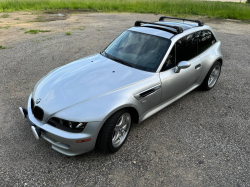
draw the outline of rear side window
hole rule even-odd
[[[200,54],[210,47],[211,46],[216,42],[216,40],[214,36],[211,31],[207,30],[202,31],[198,32],[198,54]]]
[[[176,64],[177,64],[182,61],[187,61],[197,56],[197,33],[192,33],[182,38],[176,42]]]

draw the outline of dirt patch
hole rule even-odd
[[[97,27],[94,34],[99,34],[101,27],[109,27],[112,31],[112,24],[116,22],[111,23],[110,21],[114,19],[113,18],[118,16],[122,16],[123,23],[118,21],[116,24],[124,25],[124,22],[128,22],[132,24],[129,25],[133,27],[134,21],[138,20],[153,21],[157,21],[160,15],[144,14],[140,14],[122,13],[118,14],[110,13],[107,14],[103,13],[95,13],[87,12],[83,10],[57,10],[59,11],[39,12],[18,12],[8,13],[8,16],[4,16],[7,18],[0,18],[0,45],[7,46],[11,47],[13,43],[24,39],[31,38],[31,39],[36,36],[24,33],[30,30],[49,30],[52,32],[48,33],[37,32],[36,35],[40,35],[47,36],[55,33],[83,31],[85,29],[89,26]],[[249,24],[239,21],[216,19],[209,19],[205,17],[199,17],[192,17],[190,18],[200,19],[217,31],[222,31],[227,33],[238,34],[250,34],[249,28]],[[104,16],[104,20],[108,19],[108,22],[102,22],[98,20],[100,16]]]
[[[64,20],[68,19],[70,15],[77,14],[84,14],[92,12],[89,10],[58,10],[56,11],[50,11],[44,12],[44,13],[40,15],[40,19],[43,21],[53,21]],[[94,11],[95,10],[91,11],[94,12]]]
[[[74,30],[84,30],[83,22],[78,20],[82,17],[78,15],[79,11],[58,11],[54,12],[18,12],[8,13],[8,17],[7,15],[6,18],[0,18],[0,45],[11,45],[15,42],[25,39],[35,37],[24,33],[31,30],[49,30],[52,32],[50,33],[66,32]],[[49,35],[47,33],[38,32],[34,34],[38,34]],[[83,13],[80,14],[83,15]]]
[[[65,20],[69,17],[69,14],[67,12],[63,11],[59,11],[57,12],[46,12],[40,15],[38,19],[39,19],[44,22],[48,21],[52,21]]]

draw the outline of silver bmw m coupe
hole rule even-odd
[[[120,149],[128,136],[132,123],[139,123],[198,87],[208,91],[214,87],[220,75],[222,63],[221,44],[212,29],[201,21],[168,17],[161,17],[158,22],[135,21],[135,26],[125,31],[104,50],[98,54],[84,58],[55,69],[50,72],[37,83],[33,91],[29,97],[27,109],[19,107],[23,118],[27,118],[36,139],[43,139],[49,142],[54,150],[69,156],[78,155],[92,150],[96,147],[106,152],[114,153]]]

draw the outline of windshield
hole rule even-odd
[[[132,31],[125,31],[109,45],[106,49],[102,54],[107,57],[118,62],[135,68],[147,71],[154,72],[156,71],[170,45],[171,41],[168,39],[156,36],[141,33]]]

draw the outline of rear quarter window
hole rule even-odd
[[[200,54],[206,50],[216,42],[216,40],[214,36],[211,31],[207,30],[202,30],[204,31],[199,31],[198,34],[198,54]]]
[[[182,38],[176,42],[176,62],[177,64],[182,61],[187,61],[197,56],[197,38],[196,33],[192,33]]]

